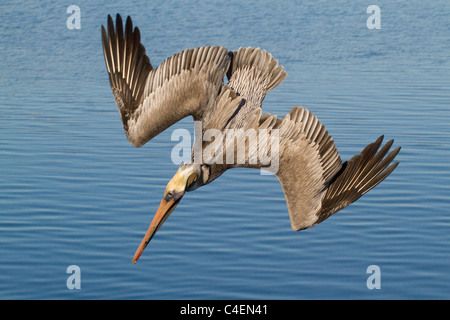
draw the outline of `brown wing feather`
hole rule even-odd
[[[257,129],[267,129],[273,134],[273,130],[278,129],[279,141],[279,167],[276,173],[284,192],[289,212],[292,228],[297,231],[311,227],[321,222],[333,214],[349,205],[382,181],[396,168],[399,162],[389,165],[399,152],[400,146],[386,156],[394,141],[389,141],[380,149],[383,137],[379,138],[376,142],[368,145],[362,152],[343,164],[341,160],[332,138],[317,118],[309,111],[301,107],[294,107],[288,115],[279,120],[275,115],[266,114],[260,117]],[[258,168],[265,166],[261,163],[254,165],[247,162],[242,165],[234,165],[239,167]],[[247,154],[246,161],[248,160],[251,150],[246,150]]]
[[[106,65],[112,90],[121,115],[124,126],[126,126],[130,116],[139,106],[143,101],[144,95],[143,95],[147,77],[149,73],[153,69],[147,56],[144,47],[140,42],[140,32],[136,26],[133,30],[133,25],[130,17],[126,19],[125,36],[123,33],[123,27],[121,15],[117,15],[116,20],[116,28],[110,15],[108,15],[107,33],[104,26],[101,27],[103,48]]]
[[[378,151],[383,139],[383,135],[376,141],[368,145],[360,154],[355,156],[344,164],[342,168],[333,179],[326,191],[323,201],[322,207],[318,215],[317,223],[319,223],[338,211],[346,207],[358,199],[377,185],[387,177],[397,166],[400,162],[391,163],[401,149],[397,147],[386,156],[393,143],[393,139],[389,141]]]
[[[284,146],[280,151],[279,169],[277,175],[284,192],[289,212],[292,229],[299,230],[307,228],[315,224],[317,219],[316,214],[321,208],[323,192],[331,178],[340,170],[342,163],[332,138],[317,118],[305,108],[295,106],[279,125],[281,133],[284,127],[289,125],[291,129],[285,133],[280,135],[280,141]]]
[[[131,20],[128,16],[124,33],[121,16],[117,15],[115,28],[112,18],[108,15],[108,34],[102,25],[102,32],[103,48],[108,72],[113,93],[120,112],[127,137],[132,144],[139,147],[168,127],[185,117],[191,115],[196,119],[201,119],[214,105],[223,83],[223,78],[229,66],[231,59],[227,49],[223,47],[202,47],[194,49],[185,50],[167,59],[157,68],[153,69],[141,43],[139,29],[132,26]]]

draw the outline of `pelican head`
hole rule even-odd
[[[181,165],[176,173],[166,186],[163,198],[146,234],[136,252],[132,261],[134,264],[138,260],[143,251],[157,231],[179,203],[186,192],[192,191],[206,184],[209,177],[209,168],[207,165],[193,164],[185,164],[187,163]]]

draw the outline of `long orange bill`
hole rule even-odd
[[[139,258],[146,247],[154,235],[171,213],[174,210],[181,198],[175,200],[175,199],[168,201],[163,198],[159,207],[147,231],[132,260],[133,263],[136,263]]]

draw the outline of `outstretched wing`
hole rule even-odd
[[[271,161],[279,160],[277,170],[273,171],[279,180],[284,192],[289,212],[292,229],[297,231],[311,227],[321,222],[336,212],[346,207],[384,180],[397,166],[398,162],[388,166],[399,152],[400,146],[386,156],[394,141],[389,141],[380,149],[383,137],[366,147],[361,153],[345,163],[342,162],[333,140],[319,120],[309,111],[301,107],[294,107],[286,116],[279,120],[275,115],[265,114],[259,120],[258,130],[264,129],[269,131],[269,135],[277,134],[279,138],[279,148],[270,150]],[[260,151],[259,146],[257,150],[247,150],[245,164],[236,166],[256,168],[270,167],[260,161],[252,165],[249,161],[251,153]],[[260,139],[259,143],[269,143]]]
[[[399,162],[391,163],[401,149],[399,146],[387,154],[393,144],[393,140],[388,141],[380,150],[380,147],[384,137],[382,135],[374,142],[368,145],[360,154],[356,155],[344,163],[340,171],[334,176],[327,189],[322,200],[321,210],[317,214],[317,219],[316,223],[319,223],[338,211],[346,207],[358,199],[377,185],[387,177],[397,166]]]
[[[341,169],[342,162],[333,140],[324,127],[316,117],[305,108],[294,107],[281,121],[277,121],[274,127],[278,128],[280,137],[279,166],[276,174],[283,188],[289,212],[292,228],[297,231],[314,225],[317,219],[316,215],[321,209],[323,193],[332,177]],[[265,122],[275,120],[268,118]]]
[[[340,157],[336,149],[332,138],[314,115],[304,108],[293,108],[285,125],[289,122],[289,126],[296,127],[300,133],[296,134],[294,130],[290,141],[282,151],[280,155],[280,166],[277,176],[283,188],[288,206],[292,228],[297,231],[302,229],[309,228],[321,222],[336,212],[348,206],[385,179],[397,166],[398,162],[388,167],[399,151],[400,146],[386,156],[394,140],[390,140],[381,150],[378,150],[384,137],[379,138],[376,142],[368,145],[361,154],[342,164]]]
[[[154,70],[140,40],[140,33],[138,27],[134,28],[130,17],[127,18],[124,32],[121,16],[117,14],[115,27],[111,16],[108,16],[108,33],[102,25],[102,39],[104,55],[111,86],[122,120],[125,132],[130,143],[137,147],[141,146],[158,134],[181,119],[190,115],[199,120],[212,108],[223,84],[223,78],[229,67],[231,58],[226,47],[201,47],[194,49],[185,50],[167,59]]]

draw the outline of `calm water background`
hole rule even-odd
[[[450,299],[450,118],[449,105],[450,1],[303,1],[199,1],[136,1],[126,6],[122,1],[89,2],[80,0],[75,2],[18,1],[0,4],[0,284],[0,299],[435,299]],[[142,40],[154,66],[178,51],[204,45],[223,45],[232,50],[242,46],[262,47],[273,54],[288,72],[288,78],[265,98],[263,110],[282,116],[294,105],[302,105],[316,114],[333,136],[344,161],[382,134],[404,148],[399,155],[400,166],[386,181],[349,207],[314,228],[300,232],[292,232],[282,189],[274,176],[261,176],[257,170],[231,170],[213,183],[186,196],[155,237],[136,266],[130,261],[161,199],[166,184],[178,168],[170,160],[172,127],[138,150],[127,142],[109,85],[101,49],[100,24],[105,24],[107,14],[118,13],[130,15],[141,30]],[[372,3],[381,7],[381,30],[368,30],[366,7]],[[81,30],[68,30],[66,9],[71,3],[81,7]],[[68,290],[66,284],[68,265],[81,267],[81,290]],[[381,270],[381,290],[367,290],[367,266],[378,265]],[[192,128],[192,119],[185,119],[173,128]]]

